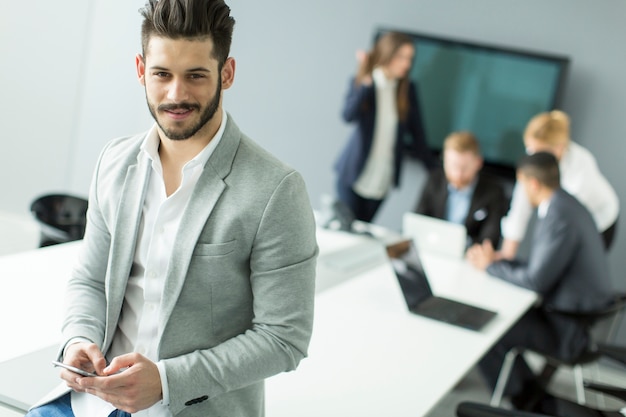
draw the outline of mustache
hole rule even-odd
[[[182,102],[184,103],[168,104],[162,104],[158,106],[158,110],[161,111],[192,110],[199,110],[201,107],[197,104],[186,103]]]

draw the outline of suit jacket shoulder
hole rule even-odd
[[[488,272],[516,284],[535,291],[542,295],[545,303],[564,310],[583,311],[601,307],[607,303],[613,292],[606,255],[600,236],[588,211],[579,201],[559,188],[552,197],[545,217],[537,219],[534,229],[528,261],[516,262],[499,261],[489,266]]]

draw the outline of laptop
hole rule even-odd
[[[417,248],[412,240],[405,240],[396,244],[387,246],[387,253],[399,283],[409,311],[415,314],[476,331],[482,329],[497,313],[493,311],[474,306],[453,300],[433,295],[427,276],[420,260]]]
[[[467,232],[464,225],[451,222],[433,217],[411,212],[406,212],[403,216],[403,223],[402,230],[404,235],[415,240],[419,250],[459,259],[463,258],[467,243]]]

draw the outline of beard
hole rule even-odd
[[[169,139],[174,140],[185,140],[191,138],[203,128],[214,116],[218,109],[222,90],[221,85],[221,74],[219,75],[216,92],[212,99],[203,107],[197,104],[183,102],[175,104],[163,104],[156,107],[152,104],[146,96],[150,113],[160,128]],[[167,127],[159,120],[158,113],[164,111],[175,111],[178,110],[197,110],[200,116],[199,120],[194,124],[188,127]]]

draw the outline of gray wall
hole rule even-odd
[[[267,148],[302,172],[307,181],[313,205],[318,208],[321,194],[333,194],[332,164],[350,129],[338,118],[348,79],[355,68],[354,50],[368,47],[376,27],[385,26],[570,56],[572,65],[564,99],[564,108],[573,118],[573,138],[591,150],[624,203],[626,184],[623,180],[626,128],[623,122],[626,105],[626,53],[620,45],[626,37],[626,3],[622,0],[471,0],[385,0],[320,0],[313,2],[231,0],[230,4],[237,22],[232,53],[238,64],[235,85],[226,94],[226,106],[242,129]],[[69,0],[53,3],[43,0],[20,2],[0,0],[0,77],[3,86],[0,113],[3,129],[3,150],[0,154],[0,172],[5,183],[0,209],[25,213],[33,196],[50,191],[67,191],[85,195],[97,153],[109,138],[144,130],[151,122],[145,107],[143,91],[135,79],[134,56],[139,50],[139,9],[144,0]],[[415,205],[423,176],[419,165],[412,164],[405,169],[403,185],[384,206],[378,222],[399,229],[401,213]],[[626,270],[626,229],[622,223],[610,258],[615,280],[624,288],[621,272]]]
[[[563,107],[572,117],[572,137],[594,153],[603,172],[616,189],[622,202],[626,204],[626,183],[622,180],[625,169],[623,162],[626,151],[626,125],[622,122],[626,108],[626,52],[617,46],[626,35],[623,18],[626,14],[626,3],[622,0],[528,0],[521,2],[505,0],[475,0],[470,2],[459,0],[393,0],[384,2],[358,0],[299,2],[273,1],[271,7],[262,2],[231,2],[234,15],[238,18],[233,53],[239,60],[238,78],[234,89],[228,93],[229,107],[240,125],[255,138],[301,171],[307,180],[314,207],[319,205],[320,194],[333,192],[334,176],[331,168],[335,157],[344,144],[350,128],[341,121],[339,115],[349,77],[356,68],[355,49],[369,47],[375,29],[380,26],[391,27],[569,56],[572,61]],[[378,222],[399,229],[401,213],[413,207],[422,185],[422,168],[414,164],[404,171],[402,186],[384,206]],[[626,227],[620,224],[617,240],[611,254],[611,265],[614,276],[621,287],[626,287],[620,272],[626,270]]]

